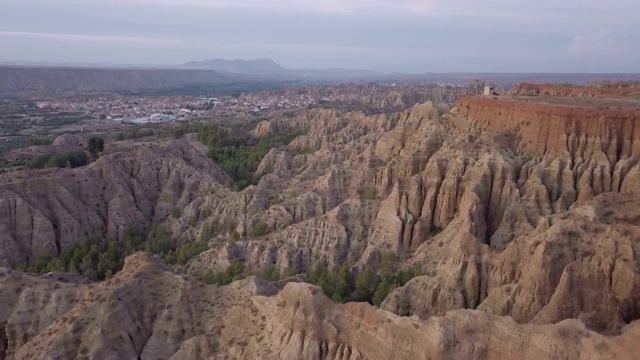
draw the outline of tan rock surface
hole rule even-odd
[[[123,270],[109,281],[96,284],[67,283],[18,273],[3,268],[0,272],[0,292],[16,294],[1,298],[0,321],[4,336],[0,342],[2,359],[58,359],[81,358],[120,359],[298,359],[302,358],[343,359],[558,359],[609,359],[632,358],[635,354],[635,340],[639,327],[634,322],[620,336],[608,337],[592,332],[576,320],[567,320],[555,325],[520,325],[508,318],[470,310],[459,310],[425,320],[398,316],[361,303],[334,304],[315,286],[300,283],[270,284],[253,277],[227,286],[205,285],[189,277],[171,274],[155,257],[140,253],[127,259]]]
[[[58,146],[69,146],[83,148],[85,147],[87,142],[85,138],[80,135],[68,134],[64,134],[57,137],[51,145]]]
[[[106,155],[87,167],[75,169],[52,169],[15,173],[0,176],[0,265],[6,266],[53,251],[57,251],[75,242],[83,241],[90,237],[104,237],[119,238],[125,228],[135,224],[148,228],[152,223],[158,223],[167,219],[173,206],[184,207],[191,203],[197,193],[220,187],[229,177],[185,142],[175,141],[169,143],[138,147],[133,153],[118,152]]]
[[[164,300],[150,306],[151,292],[134,301],[145,315],[133,321],[145,331],[131,332],[131,346],[118,355],[126,358],[147,350],[149,357],[198,358],[223,353],[232,358],[390,358],[391,351],[398,351],[398,358],[633,358],[637,350],[640,291],[637,241],[640,237],[640,172],[638,143],[640,115],[631,98],[613,99],[624,106],[606,109],[584,96],[573,99],[543,95],[538,97],[471,97],[460,99],[450,115],[439,116],[439,109],[427,102],[396,113],[342,109],[313,109],[260,123],[254,134],[261,136],[284,130],[303,133],[286,148],[272,150],[260,163],[261,181],[239,193],[220,186],[229,179],[185,142],[174,142],[139,146],[133,153],[111,152],[87,168],[29,173],[0,184],[0,265],[62,248],[88,235],[115,236],[130,223],[160,224],[175,238],[199,239],[206,225],[211,230],[210,248],[182,268],[193,273],[210,268],[222,270],[237,258],[256,271],[272,266],[281,272],[292,268],[302,273],[316,262],[333,269],[347,262],[356,271],[367,265],[377,266],[384,252],[397,252],[403,266],[420,265],[426,274],[393,291],[378,310],[363,304],[333,305],[313,287],[289,283],[277,296],[257,296],[238,283],[219,291],[244,295],[227,295],[238,307],[194,307],[185,296],[190,309],[224,312],[213,324],[185,327],[189,337],[171,332],[157,338],[151,337]],[[47,320],[37,319],[32,335],[11,337],[9,344],[22,344],[43,331]],[[251,229],[266,222],[269,233],[254,239]],[[89,353],[110,354],[103,345],[86,345]],[[66,340],[52,343],[41,349],[67,348]],[[179,218],[168,216],[174,205],[184,210]],[[103,331],[107,318],[98,320],[93,332]],[[175,279],[171,274],[153,270],[154,277]],[[99,344],[111,343],[117,335],[108,333]],[[178,277],[195,289],[208,288]],[[130,269],[117,277],[135,277]],[[97,304],[86,313],[104,311]],[[187,322],[199,322],[188,315],[180,315]],[[237,241],[230,238],[233,231],[239,234]]]

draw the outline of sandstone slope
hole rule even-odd
[[[489,358],[532,359],[601,359],[630,358],[636,353],[634,344],[640,328],[634,323],[620,336],[608,337],[592,332],[573,319],[549,326],[519,325],[511,319],[478,311],[460,310],[426,320],[398,316],[361,303],[334,304],[316,287],[302,283],[272,284],[253,277],[227,286],[206,285],[188,277],[169,273],[159,259],[141,252],[128,258],[124,269],[111,280],[98,284],[81,284],[65,279],[39,278],[4,269],[0,273],[0,292],[15,294],[1,299],[0,322],[3,335],[0,339],[1,359],[218,359],[437,359],[485,359]]]
[[[143,145],[130,152],[109,153],[88,166],[75,169],[50,169],[34,171],[14,172],[0,176],[0,266],[6,266],[52,252],[57,252],[75,242],[83,241],[90,237],[104,237],[119,238],[126,227],[136,224],[148,230],[152,223],[160,223],[166,220],[174,206],[185,206],[193,201],[198,193],[215,190],[228,180],[227,175],[185,142],[174,141],[166,143]]]
[[[242,341],[237,345],[211,345],[207,337],[183,343],[176,358],[208,356],[221,349],[238,358],[306,358],[317,352],[336,358],[388,358],[390,349],[408,349],[397,357],[472,358],[580,358],[629,358],[638,348],[633,341],[640,316],[640,293],[638,248],[640,217],[638,125],[640,114],[634,96],[590,100],[582,93],[574,99],[558,96],[465,97],[444,117],[430,102],[400,112],[376,113],[338,109],[310,109],[292,117],[279,117],[261,123],[254,132],[257,137],[284,131],[302,133],[288,147],[271,150],[259,165],[260,183],[236,193],[221,186],[228,178],[183,141],[143,147],[131,153],[115,152],[84,169],[45,171],[39,177],[8,182],[3,186],[4,230],[0,236],[6,263],[17,256],[32,256],[79,240],[83,233],[72,229],[99,229],[95,236],[117,236],[127,223],[160,224],[175,238],[199,239],[208,234],[210,248],[180,269],[194,274],[208,269],[222,270],[237,258],[257,272],[272,266],[282,273],[291,269],[302,272],[317,263],[332,269],[348,263],[356,272],[367,266],[378,266],[384,252],[397,252],[404,266],[418,264],[427,275],[416,278],[389,294],[380,311],[363,304],[333,305],[312,286],[289,284],[276,296],[247,295],[252,305],[238,305],[248,313],[264,314],[264,329],[255,330],[262,342]],[[91,213],[89,206],[103,195],[109,200],[109,216],[83,216],[68,209]],[[236,320],[250,335],[260,321],[246,313]],[[74,187],[73,178],[82,175],[92,190]],[[269,233],[254,237],[252,230],[263,222]],[[178,218],[168,216],[175,203],[183,210]],[[85,222],[62,221],[59,213]],[[145,348],[137,339],[136,352]],[[103,188],[108,182],[122,185]]]

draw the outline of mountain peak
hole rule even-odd
[[[270,59],[262,58],[248,60],[240,59],[229,60],[218,58],[201,61],[193,61],[183,64],[183,67],[194,69],[204,69],[230,73],[248,73],[250,74],[257,73],[263,74],[268,73],[279,73],[286,72],[287,70]]]

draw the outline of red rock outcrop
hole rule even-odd
[[[632,96],[640,94],[640,86],[636,83],[595,83],[588,86],[562,85],[540,84],[526,83],[522,83],[515,86],[510,90],[510,94],[514,95],[537,96],[583,97],[599,97],[606,98]]]
[[[502,143],[518,153],[528,153],[542,157],[551,157],[562,154],[569,154],[574,159],[588,158],[597,152],[602,152],[614,164],[622,158],[640,155],[640,108],[607,108],[587,105],[582,106],[544,103],[540,101],[506,98],[464,97],[457,103],[453,120],[460,131],[475,135],[488,132],[503,136]]]

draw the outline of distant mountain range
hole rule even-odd
[[[432,83],[442,85],[465,85],[475,79],[482,79],[509,88],[521,82],[552,83],[559,83],[564,82],[585,85],[595,81],[640,81],[640,74],[592,74],[570,73],[426,73],[419,74],[393,73],[385,74],[367,70],[352,70],[335,68],[327,69],[288,69],[269,59],[264,58],[251,60],[228,60],[216,58],[208,60],[187,62],[180,67],[184,69],[213,70],[222,74],[265,76],[276,77],[283,80],[297,80],[311,82],[377,81],[391,83]]]
[[[289,70],[274,62],[273,60],[261,58],[262,59],[246,60],[237,59],[235,60],[228,60],[216,58],[202,61],[194,61],[188,62],[182,65],[183,68],[205,70],[214,70],[220,72],[231,73],[254,74],[279,74],[288,73]]]
[[[26,92],[49,93],[74,92],[86,92],[105,91],[177,87],[189,84],[219,84],[232,82],[236,79],[229,79],[225,76],[214,71],[195,70],[135,69],[51,67],[39,67],[33,66],[27,67],[8,66],[0,68],[0,94],[5,94]]]
[[[142,90],[163,93],[197,94],[206,93],[222,94],[289,86],[302,83],[323,84],[370,81],[391,84],[427,83],[442,85],[464,86],[476,78],[509,88],[521,82],[588,84],[595,81],[640,81],[640,74],[612,74],[492,73],[428,73],[416,74],[394,73],[384,74],[369,70],[327,69],[288,69],[269,59],[262,58],[251,60],[237,60],[214,59],[199,61],[192,61],[179,65],[168,66],[148,65],[50,64],[0,63],[0,94],[10,95],[18,93],[57,93],[62,92],[83,93],[95,91],[125,91]]]
[[[193,61],[183,64],[182,68],[188,69],[209,70],[213,70],[220,73],[254,75],[276,75],[284,78],[306,80],[361,80],[370,79],[383,74],[374,71],[362,70],[351,70],[335,68],[327,69],[311,69],[307,68],[299,69],[288,69],[276,63],[272,60],[263,58],[251,60],[227,60],[220,58],[201,61]]]

